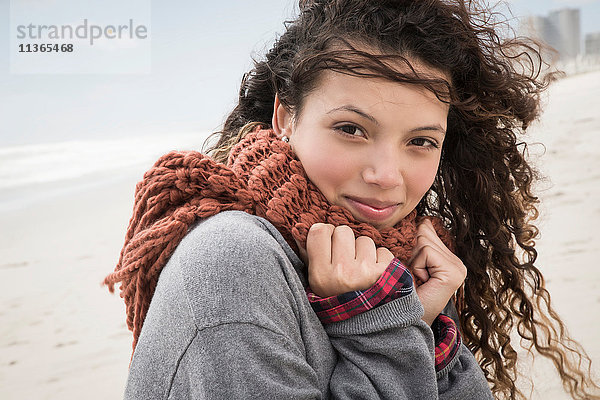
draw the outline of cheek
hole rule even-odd
[[[302,157],[301,161],[310,180],[314,183],[330,202],[332,202],[338,190],[352,179],[352,173],[349,163],[348,157],[343,156],[343,153],[315,151]]]
[[[409,195],[414,201],[418,202],[429,189],[434,182],[438,167],[438,163],[430,163],[413,169],[411,171],[408,180],[408,186],[410,191]]]

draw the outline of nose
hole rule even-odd
[[[362,177],[365,183],[376,185],[383,189],[389,189],[394,188],[403,184],[403,170],[401,157],[396,148],[388,146],[380,146],[377,151],[369,155],[362,173]]]

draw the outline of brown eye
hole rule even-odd
[[[354,125],[344,125],[334,128],[339,132],[345,135],[349,136],[353,136],[360,137],[365,136],[361,129]]]
[[[355,135],[357,128],[354,126],[347,125],[340,128],[342,131],[346,133],[351,135]]]
[[[437,143],[429,139],[425,138],[415,138],[411,140],[411,144],[412,144],[418,147],[431,148],[437,148],[439,147]]]

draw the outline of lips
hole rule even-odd
[[[375,199],[371,199],[352,197],[346,197],[347,200],[351,208],[368,221],[383,221],[387,219],[398,209],[399,203],[395,202],[386,202]]]

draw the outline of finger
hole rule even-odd
[[[446,251],[450,252],[450,251],[439,237],[436,232],[434,227],[429,218],[422,218],[420,222],[417,225],[417,240],[419,240],[419,237],[423,238],[427,238],[431,243],[436,245],[441,251]]]
[[[408,265],[412,265],[416,257],[420,255],[423,251],[427,251],[434,250],[438,253],[445,254],[449,257],[452,253],[447,250],[442,249],[427,236],[425,235],[421,235],[417,237],[417,241],[414,248],[413,248],[411,256],[407,262]],[[427,266],[430,267],[430,265]]]
[[[427,247],[438,248],[438,247],[431,239],[426,231],[427,230],[423,228],[419,230],[418,229],[416,237],[416,242],[412,250],[411,255],[407,262],[408,265],[411,265],[416,257],[420,254],[423,248]],[[437,250],[442,251],[441,248]]]
[[[355,238],[354,233],[350,227],[345,225],[335,227],[333,232],[331,246],[331,263],[335,265],[347,263],[355,259]]]
[[[334,230],[334,226],[329,224],[318,223],[312,225],[308,233],[306,243],[306,248],[309,264],[309,269],[312,264],[313,265],[331,264],[332,235]]]
[[[416,271],[419,271],[426,270],[430,278],[433,278],[443,282],[445,284],[453,285],[457,282],[464,280],[464,275],[462,270],[466,269],[462,263],[463,262],[456,263],[455,260],[444,253],[439,251],[434,247],[426,245],[421,250],[414,258],[412,265]]]
[[[415,257],[422,248],[426,246],[430,247],[436,250],[444,259],[440,259],[437,261],[445,263],[442,265],[457,265],[461,266],[464,265],[460,259],[444,244],[435,231],[433,225],[429,219],[423,219],[417,229],[417,238],[411,259]],[[431,269],[431,264],[427,266]]]
[[[308,257],[307,250],[303,247],[302,246],[298,240],[294,239],[297,246],[299,252],[299,256],[302,261],[305,265],[308,265]]]
[[[394,258],[394,255],[387,248],[383,247],[380,247],[376,249],[377,260],[375,261],[378,263],[384,264],[386,269],[390,263],[391,263]]]
[[[428,270],[426,268],[419,265],[413,265],[409,267],[409,268],[417,284],[418,285],[422,284],[428,281],[430,277]]]
[[[423,282],[428,281],[431,276],[430,272],[427,268],[431,266],[431,262],[428,257],[433,248],[425,244],[420,250],[413,254],[411,260],[407,263],[416,280]]]
[[[359,236],[355,241],[355,258],[357,261],[364,262],[370,264],[375,264],[377,260],[377,256],[376,247],[374,241],[370,237],[364,236]]]

